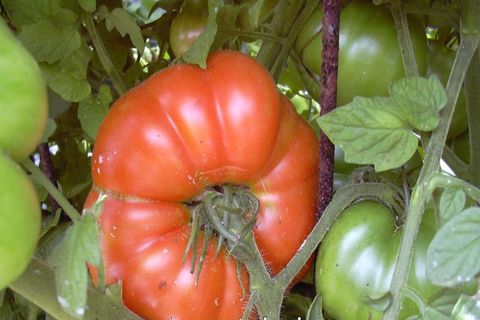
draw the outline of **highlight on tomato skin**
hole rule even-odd
[[[240,319],[249,294],[248,274],[243,266],[237,273],[237,260],[222,248],[216,256],[217,237],[210,238],[197,286],[191,268],[194,251],[199,262],[205,232],[200,229],[196,247],[181,262],[192,231],[193,203],[204,200],[213,187],[220,189],[227,186],[252,193],[260,204],[252,230],[265,264],[274,275],[281,271],[299,248],[314,226],[318,167],[318,142],[312,129],[295,111],[289,100],[278,93],[275,83],[266,69],[250,57],[234,51],[220,51],[209,56],[206,70],[190,65],[176,65],[159,72],[123,96],[116,102],[99,130],[92,160],[93,188],[84,207],[93,206],[100,193],[107,195],[100,218],[101,241],[107,284],[121,281],[123,285],[123,300],[127,307],[146,319]],[[313,265],[312,257],[294,281],[299,281]]]

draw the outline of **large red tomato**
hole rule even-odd
[[[248,295],[248,274],[242,268],[242,279],[246,295],[237,279],[237,262],[224,250],[215,258],[216,239],[210,242],[206,259],[196,287],[195,276],[190,272],[191,254],[183,265],[182,258],[190,232],[190,210],[185,203],[204,192],[206,187],[227,184],[247,186],[259,201],[260,206],[254,229],[255,240],[269,269],[274,275],[282,270],[298,249],[314,225],[317,181],[318,151],[317,139],[308,124],[298,116],[287,99],[279,94],[269,73],[253,59],[237,52],[223,51],[209,56],[206,71],[192,65],[177,65],[163,70],[126,94],[115,103],[100,129],[95,146],[92,167],[94,187],[85,206],[91,206],[101,192],[107,194],[101,219],[101,239],[107,282],[123,281],[123,301],[132,310],[146,319],[240,319]]]

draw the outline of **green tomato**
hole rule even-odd
[[[304,89],[304,85],[296,68],[293,61],[290,59],[288,59],[286,68],[283,71],[280,77],[278,82],[285,85],[289,87],[292,93],[297,93],[301,90]]]
[[[446,47],[439,42],[431,42],[428,58],[428,66],[427,75],[436,75],[443,85],[446,85],[448,80],[449,74],[455,58],[456,52]],[[448,136],[449,139],[456,137],[466,131],[468,127],[468,123],[466,107],[466,101],[464,89],[462,88],[457,100],[455,111],[450,126]]]
[[[28,52],[17,40],[0,17],[0,111],[1,115],[0,134],[0,150],[7,150],[15,161],[22,161],[35,149],[41,138],[46,124],[48,103],[46,87],[37,63]]]
[[[39,235],[41,222],[40,208],[36,192],[32,184],[26,175],[18,165],[0,153],[0,262],[0,291],[22,274],[27,266],[34,252]]]
[[[337,104],[342,105],[349,103],[356,96],[363,96],[367,97],[388,95],[388,85],[393,81],[405,76],[400,49],[397,40],[397,34],[391,14],[385,6],[374,6],[371,1],[357,1],[350,2],[341,12],[340,26]],[[322,24],[323,12],[321,4],[308,19],[297,39],[295,45],[296,51],[300,53],[305,66],[314,73],[320,75],[322,60]],[[420,21],[413,19],[408,19],[417,63],[420,74],[424,76],[426,69],[427,43],[424,29]]]
[[[172,50],[176,57],[182,56],[192,45],[206,27],[208,16],[208,4],[206,0],[186,0],[183,7],[172,23],[170,30],[170,43]]]
[[[316,263],[316,285],[318,293],[322,295],[324,310],[328,315],[337,320],[373,320],[382,318],[382,312],[375,309],[368,305],[368,300],[382,297],[389,290],[402,231],[402,227],[397,226],[395,216],[388,208],[381,204],[373,201],[362,201],[345,210],[336,221],[324,239],[320,247]],[[432,211],[427,211],[416,240],[414,254],[408,281],[408,285],[417,291],[426,301],[440,289],[429,282],[426,276],[425,264],[427,248],[435,233],[436,229]],[[417,307],[408,298],[404,300],[399,320],[418,313]]]

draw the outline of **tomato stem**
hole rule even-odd
[[[281,285],[288,286],[292,281],[298,272],[305,264],[309,258],[313,253],[338,216],[350,205],[359,198],[369,198],[373,196],[378,199],[387,203],[391,203],[392,199],[398,196],[397,190],[388,185],[381,183],[363,183],[359,184],[351,184],[341,187],[334,195],[331,202],[327,207],[317,223],[301,247],[287,265],[287,267],[278,274],[275,278]]]
[[[316,101],[320,101],[320,93],[321,89],[319,84],[308,71],[301,60],[300,55],[296,51],[292,51],[290,55],[298,72],[303,84],[304,84],[305,88],[310,96],[312,98]]]
[[[478,107],[480,104],[480,90],[477,89],[480,87],[480,51],[478,48],[473,58],[466,75],[465,82],[465,87],[467,108],[469,135],[470,156],[469,167],[470,169],[469,180],[478,187],[480,186],[480,161],[480,108]]]
[[[442,114],[439,125],[433,132],[426,150],[426,157],[418,179],[412,193],[411,203],[407,210],[407,214],[404,232],[401,239],[401,244],[399,250],[392,280],[391,291],[393,298],[392,303],[384,315],[384,319],[392,320],[397,319],[402,302],[402,296],[401,291],[406,283],[416,237],[425,207],[431,196],[431,190],[429,190],[429,183],[432,178],[439,170],[441,156],[456,103],[468,66],[473,55],[478,46],[479,41],[479,37],[475,36],[463,36],[453,66],[447,85],[446,89],[448,100],[446,107],[442,110]],[[468,6],[463,8],[468,11]]]
[[[453,171],[454,171],[456,176],[466,180],[468,180],[471,178],[470,167],[459,158],[454,152],[451,148],[446,145],[445,145],[443,149],[443,153],[442,158]]]
[[[338,56],[339,50],[340,9],[340,0],[327,0],[323,2],[323,10],[324,12],[322,24],[323,28],[322,37],[323,48],[322,53],[321,80],[321,92],[320,103],[321,107],[320,114],[322,116],[332,111],[336,107],[337,101]],[[320,131],[319,164],[318,188],[317,205],[317,218],[321,216],[331,200],[333,195],[334,150],[334,145],[324,133]]]
[[[63,209],[70,219],[75,222],[80,219],[80,214],[69,202],[63,195],[50,181],[45,175],[31,160],[27,159],[21,164],[32,174],[32,178],[39,184],[46,189],[48,193],[52,196]]]
[[[402,7],[401,1],[397,0],[391,0],[390,3],[390,7],[397,32],[400,49],[405,72],[407,76],[418,76],[419,74],[416,61],[410,34],[409,30],[408,23],[405,12]]]
[[[438,188],[443,188],[456,187],[460,188],[471,198],[480,204],[480,189],[474,186],[469,183],[458,178],[452,176],[448,176],[440,173],[436,173],[431,179],[429,185],[429,189],[431,193]]]

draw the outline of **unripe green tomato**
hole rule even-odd
[[[437,76],[444,86],[447,84],[448,78],[455,58],[456,52],[446,47],[441,42],[431,42],[428,57],[428,66],[427,75],[433,75]],[[449,139],[456,137],[466,131],[468,127],[465,92],[463,87],[459,94],[456,105],[454,114],[450,126],[448,134]]]
[[[349,103],[356,96],[363,96],[367,97],[388,95],[388,86],[391,82],[401,78],[405,75],[400,49],[397,39],[397,35],[392,16],[387,7],[383,6],[376,6],[370,1],[355,0],[342,9],[340,19],[340,27],[337,100],[339,106]],[[309,18],[300,33],[295,44],[296,51],[300,53],[304,64],[312,72],[319,75],[322,62],[322,24],[323,12],[321,4]],[[413,19],[408,20],[417,64],[420,75],[424,75],[426,71],[427,42],[424,29],[420,21]]]
[[[287,62],[287,66],[283,71],[280,77],[278,82],[281,84],[284,84],[288,86],[293,93],[296,93],[303,89],[304,89],[304,85],[296,68],[292,60],[288,58]]]
[[[368,305],[368,301],[380,297],[389,291],[403,227],[397,226],[395,216],[388,208],[381,204],[373,201],[363,201],[349,207],[335,222],[323,240],[319,252],[316,263],[316,282],[317,292],[321,294],[324,311],[332,318],[338,320],[378,320],[382,319],[383,314]],[[426,254],[428,246],[434,236],[436,228],[432,210],[426,211],[425,216],[416,239],[415,248],[408,281],[408,285],[412,288],[426,301],[441,289],[431,284],[426,275]],[[419,312],[413,302],[405,298],[399,319],[404,319]]]
[[[41,219],[39,201],[35,190],[32,184],[26,175],[18,165],[4,155],[0,153],[0,261],[0,291],[7,286],[22,274],[29,262],[34,252],[40,232]]]
[[[40,141],[46,124],[48,105],[46,86],[37,63],[25,48],[21,45],[10,31],[2,19],[0,18],[0,132],[0,150],[6,150],[15,161],[22,161],[32,152]]]
[[[170,29],[170,43],[172,50],[176,57],[182,56],[192,45],[206,27],[208,16],[208,4],[206,0],[186,0],[184,6],[174,20]]]

